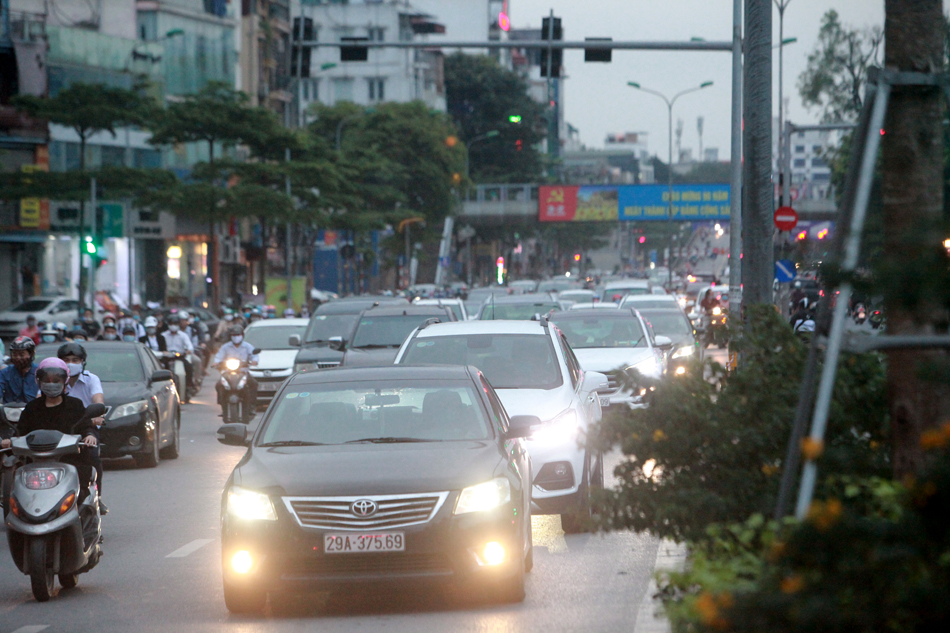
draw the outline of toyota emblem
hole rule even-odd
[[[272,375],[272,371],[270,370],[266,370],[262,373],[264,373],[264,376],[270,377]]]
[[[355,516],[363,518],[373,516],[377,511],[377,505],[375,501],[368,499],[361,499],[354,502],[351,506],[350,510]]]

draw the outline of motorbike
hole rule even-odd
[[[0,492],[2,496],[3,516],[6,517],[9,512],[9,499],[13,484],[14,477],[19,460],[9,451],[0,457]],[[8,403],[0,406],[0,439],[12,439],[16,434],[16,426],[26,403]]]
[[[703,336],[704,348],[712,344],[716,345],[720,349],[724,348],[727,344],[726,335],[727,310],[719,306],[715,306],[704,314],[703,320],[705,324]]]
[[[155,352],[166,368],[172,373],[175,386],[180,398],[187,403],[193,393],[193,387],[187,383],[187,373],[185,369],[185,362],[186,355],[180,352],[168,351],[163,352]]]
[[[247,411],[247,404],[246,391],[249,374],[248,370],[249,362],[243,362],[235,358],[225,360],[222,364],[220,383],[225,393],[225,399],[222,405],[222,411],[224,423],[241,423],[248,424],[255,411]],[[257,354],[261,350],[255,349],[253,353]]]
[[[62,462],[62,458],[86,450],[79,435],[72,435],[50,430],[36,430],[23,437],[15,438],[10,448],[4,449],[26,462],[18,469],[10,499],[10,513],[6,519],[9,549],[17,568],[31,579],[32,592],[37,601],[44,602],[51,598],[57,574],[61,586],[66,589],[77,586],[78,575],[94,569],[101,556],[101,522],[98,491],[94,471],[88,494],[80,504],[80,478],[75,466]],[[85,410],[85,419],[103,416],[107,410],[102,404],[93,404]]]
[[[857,303],[854,308],[853,315],[854,322],[859,325],[863,324],[867,319],[867,313],[864,303]]]
[[[878,329],[884,324],[885,320],[884,314],[882,310],[877,309],[872,311],[869,317],[869,321],[873,329]]]

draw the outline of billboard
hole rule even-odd
[[[631,221],[659,221],[666,220],[681,221],[728,220],[730,213],[729,184],[696,184],[692,185],[674,185],[672,195],[672,218],[669,217],[669,191],[667,185],[563,185],[543,186],[539,187],[539,222]]]

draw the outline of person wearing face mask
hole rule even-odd
[[[29,402],[23,410],[17,424],[17,435],[22,436],[36,430],[55,430],[67,434],[79,434],[86,448],[78,455],[65,457],[63,461],[76,465],[80,479],[80,504],[88,492],[92,472],[98,457],[98,428],[92,421],[84,419],[85,407],[81,400],[66,394],[65,389],[68,378],[67,363],[57,358],[47,358],[40,363],[36,370],[40,395]],[[11,440],[3,440],[2,447],[8,447]],[[101,481],[99,487],[101,492]]]
[[[96,339],[102,341],[117,341],[119,337],[115,323],[111,321],[104,323],[103,331],[101,335]]]
[[[163,352],[167,351],[166,339],[158,332],[158,320],[153,316],[148,316],[145,321],[145,335],[139,338],[139,342],[143,343],[154,352]]]
[[[59,342],[63,341],[59,332],[52,323],[40,332],[40,342],[46,344]]]
[[[21,335],[10,344],[10,353],[11,363],[0,372],[0,391],[3,403],[27,403],[33,400],[38,392],[38,384],[36,379],[35,344],[32,338]]]
[[[127,342],[136,342],[138,339],[136,335],[136,331],[134,327],[128,325],[123,328],[122,333],[122,341]]]
[[[141,323],[136,318],[138,312],[133,312],[123,308],[122,316],[117,323],[117,331],[121,332],[124,338],[124,333],[125,329],[131,327],[134,332],[136,340],[146,335],[145,329]]]
[[[194,348],[190,336],[181,330],[179,321],[170,321],[167,331],[162,334],[164,338],[167,351],[180,353],[184,355],[183,361],[185,368],[187,385],[192,385],[193,377],[193,369],[192,364],[188,359],[188,355],[194,353]],[[185,388],[184,401],[187,404],[190,400],[189,388]]]
[[[73,341],[78,341],[83,342],[87,340],[87,336],[85,328],[81,324],[73,327],[68,336],[67,339]]]
[[[216,342],[223,342],[227,340],[229,328],[235,324],[235,316],[233,311],[228,308],[224,308],[221,320],[218,323],[213,337]]]
[[[255,349],[251,344],[244,340],[243,330],[239,325],[235,325],[230,328],[229,333],[230,340],[221,346],[214,358],[214,365],[220,368],[225,361],[234,358],[253,366],[257,364],[259,360],[258,355],[254,353]],[[245,393],[245,410],[248,416],[251,416],[257,401],[257,383],[253,376],[248,372]],[[226,397],[224,389],[218,381],[216,387],[219,405],[223,408],[226,402]]]
[[[26,336],[32,339],[35,343],[39,344],[39,337],[40,329],[37,324],[37,318],[33,315],[28,315],[26,322],[26,326],[19,332],[19,336]]]
[[[100,332],[101,328],[100,324],[95,320],[92,308],[86,308],[83,313],[83,317],[81,321],[81,324],[86,333],[86,340],[94,340]]]

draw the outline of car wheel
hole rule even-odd
[[[173,424],[172,435],[172,440],[170,445],[160,451],[160,457],[163,459],[177,459],[180,451],[180,408],[176,414],[176,419]]]
[[[591,468],[590,470],[591,458],[590,454],[586,452],[585,457],[583,478],[576,494],[573,512],[561,513],[561,524],[565,534],[575,534],[590,531],[592,527],[592,520],[590,496]]]
[[[160,460],[160,425],[156,422],[154,437],[150,450],[146,453],[135,454],[134,458],[137,466],[141,468],[156,468]]]
[[[266,603],[267,593],[264,591],[254,586],[236,587],[225,581],[223,586],[225,605],[230,612],[238,614],[254,614],[262,612]]]

